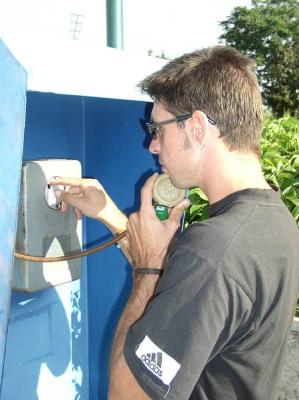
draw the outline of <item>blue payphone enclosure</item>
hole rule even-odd
[[[146,178],[157,168],[154,159],[147,149],[148,143],[140,121],[148,116],[150,105],[147,98],[142,97],[134,87],[141,78],[163,65],[164,61],[148,57],[138,58],[113,49],[100,51],[73,48],[57,53],[55,63],[52,54],[39,55],[41,63],[25,62],[24,68],[18,63],[4,44],[0,41],[0,127],[2,150],[0,176],[1,215],[0,222],[1,301],[0,318],[1,339],[0,348],[0,362],[2,357],[3,370],[1,400],[23,400],[78,399],[105,400],[107,396],[107,385],[109,354],[115,328],[129,293],[131,282],[130,268],[118,248],[112,247],[84,259],[81,279],[59,286],[30,294],[10,291],[11,282],[21,161],[48,158],[76,159],[81,162],[84,176],[91,176],[99,179],[118,206],[127,213],[137,209],[139,204],[139,191]],[[86,220],[84,224],[84,243],[88,248],[112,236],[100,222]],[[79,59],[84,60],[84,65],[75,65]],[[28,88],[26,93],[26,70],[28,74]]]

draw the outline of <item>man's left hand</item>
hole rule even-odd
[[[152,195],[154,182],[158,174],[156,172],[147,180],[141,191],[141,206],[140,211],[130,215],[127,227],[127,237],[129,244],[130,252],[133,258],[135,267],[152,268],[163,268],[169,246],[173,239],[180,225],[180,220],[184,211],[190,204],[189,200],[185,199],[171,210],[168,220],[160,221],[156,215],[152,202]]]

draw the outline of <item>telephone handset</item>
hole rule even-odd
[[[175,206],[181,202],[186,196],[186,190],[175,187],[172,183],[168,175],[164,174],[160,174],[156,179],[154,183],[153,192],[153,203],[156,213],[157,217],[161,220],[166,220],[169,215],[169,209]]]

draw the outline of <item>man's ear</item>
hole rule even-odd
[[[194,139],[198,144],[202,145],[205,141],[206,132],[208,123],[206,115],[202,112],[198,110],[195,110],[192,115],[194,127]]]

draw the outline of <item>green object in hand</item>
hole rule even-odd
[[[168,213],[168,207],[163,205],[156,205],[155,207],[155,211],[158,218],[162,221],[168,219],[169,214]]]

